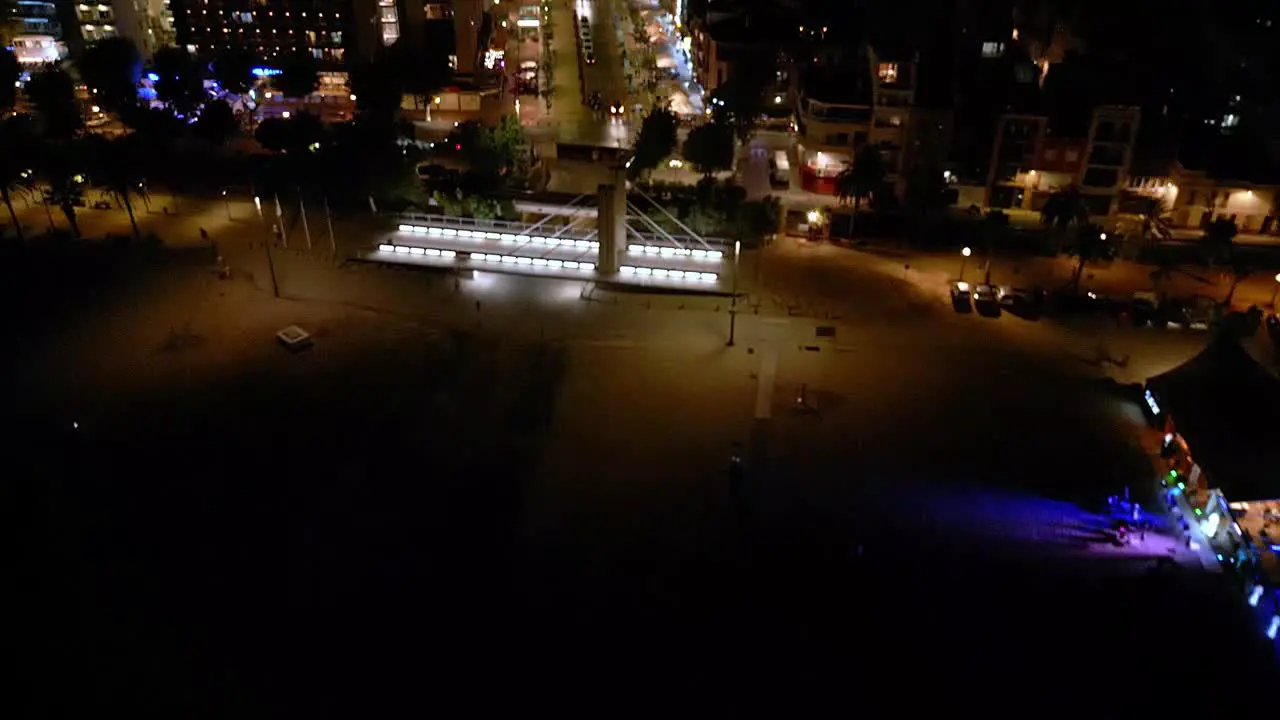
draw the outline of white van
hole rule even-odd
[[[779,150],[775,152],[773,156],[769,161],[769,171],[771,184],[777,186],[789,186],[790,182],[790,166],[788,157],[786,151]]]

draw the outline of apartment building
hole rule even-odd
[[[352,0],[312,0],[304,6],[295,7],[289,0],[176,0],[173,8],[177,42],[194,54],[209,57],[224,49],[244,48],[269,65],[295,53],[308,54],[324,67],[332,68],[341,66],[357,32],[367,25],[379,27],[370,21],[379,16],[371,10],[363,23],[356,17]],[[375,3],[387,0],[368,0]]]
[[[57,62],[67,55],[68,50],[65,40],[65,24],[55,3],[42,0],[18,0],[13,4],[10,28],[13,34],[12,42],[15,55],[22,66],[30,67]]]
[[[1039,211],[1049,194],[1073,184],[1080,190],[1083,202],[1091,215],[1103,217],[1117,213],[1122,194],[1128,187],[1133,158],[1133,143],[1140,114],[1137,108],[1102,106],[1092,110],[1087,136],[1056,135],[1050,117],[1045,115],[1007,114],[1001,116],[996,125],[986,184],[988,206]]]
[[[797,156],[802,187],[807,191],[835,194],[835,177],[851,165],[858,150],[867,144],[879,150],[886,166],[888,180],[900,194],[907,147],[914,145],[909,140],[915,88],[915,62],[904,53],[877,52],[866,46],[860,54],[845,58],[837,65],[813,66],[800,76],[796,94]]]
[[[798,86],[795,106],[797,131],[796,151],[801,187],[807,191],[824,194],[836,194],[836,177],[852,164],[855,149],[869,142],[874,116],[874,95],[869,74],[863,69],[852,70],[828,67],[810,67],[803,73]]]
[[[78,32],[71,35],[68,39],[72,54],[77,54],[90,44],[109,37],[125,37],[131,40],[144,58],[149,58],[158,48],[173,44],[176,38],[174,20],[169,0],[96,0],[92,2],[78,2],[70,6]]]

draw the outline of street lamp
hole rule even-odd
[[[224,202],[224,206],[228,220],[233,220],[232,215],[229,207],[228,192],[225,188],[221,190],[221,195]]]
[[[1270,305],[1273,310],[1275,309],[1277,297],[1277,294],[1280,294],[1280,274],[1277,274],[1274,278],[1277,284],[1273,290],[1273,294],[1271,300]]]
[[[732,288],[731,305],[729,312],[730,320],[730,328],[727,346],[732,347],[735,343],[736,317],[736,307],[740,252],[740,241],[735,241],[734,246],[734,262]]]
[[[964,273],[967,261],[967,259],[971,256],[972,252],[970,247],[967,246],[962,248],[961,252],[962,258],[959,274],[959,280],[963,280]]]
[[[807,215],[807,219],[810,224],[819,224],[821,220],[821,212],[816,209],[808,211]]]

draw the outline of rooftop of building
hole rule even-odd
[[[707,24],[703,30],[713,41],[721,44],[755,46],[776,44],[779,40],[778,17],[763,16],[759,13],[745,13],[717,19]]]
[[[858,60],[837,66],[831,65],[814,65],[806,67],[800,74],[800,86],[802,95],[807,99],[829,104],[869,106],[873,103],[873,90],[865,58],[858,56]]]

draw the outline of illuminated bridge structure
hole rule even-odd
[[[593,206],[582,195],[564,203],[517,200],[514,206],[523,213],[544,216],[537,223],[410,213],[400,215],[395,235],[378,245],[365,259],[380,262],[422,265],[463,270],[486,270],[551,278],[602,281],[670,291],[727,293],[732,283],[734,246],[720,239],[701,237],[643,194],[638,194],[684,232],[670,233],[627,199],[624,183],[601,186]],[[559,218],[562,222],[550,224],[551,218]]]

